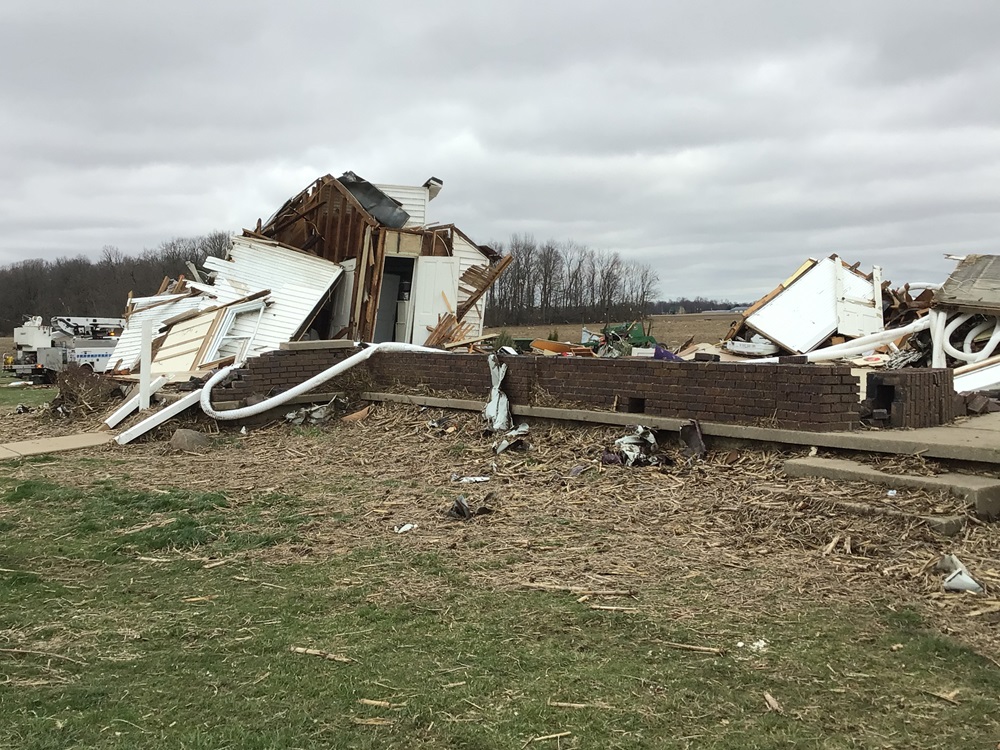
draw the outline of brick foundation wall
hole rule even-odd
[[[859,383],[848,367],[813,365],[765,365],[694,362],[675,363],[650,360],[520,356],[502,358],[509,367],[503,389],[514,404],[618,411],[704,421],[818,431],[851,430],[859,421]],[[419,391],[467,394],[469,398],[486,399],[491,383],[485,355],[404,354],[377,354],[346,376],[319,386],[318,391],[348,390]],[[276,351],[249,361],[248,366],[216,392],[216,401],[254,399],[284,391],[350,355],[354,350]]]
[[[292,351],[278,350],[248,360],[245,368],[233,372],[228,380],[213,393],[216,401],[260,399],[281,393],[336,364],[357,351],[356,349],[319,349],[303,351]],[[345,379],[339,379],[339,385],[325,384],[315,390],[325,392],[345,388]]]
[[[915,428],[930,427],[948,423],[958,416],[964,414],[964,404],[960,405],[955,396],[952,369],[905,368],[897,370],[869,372],[867,378],[865,412],[872,411],[874,417],[870,420],[873,424],[895,428]],[[880,416],[880,409],[887,413],[884,418]]]

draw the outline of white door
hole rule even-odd
[[[438,324],[439,316],[455,309],[457,302],[460,262],[458,258],[450,257],[418,257],[416,264],[415,275],[411,292],[411,297],[414,313],[412,343],[420,345],[425,342],[430,332],[428,326],[432,329]]]

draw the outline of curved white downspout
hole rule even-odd
[[[217,411],[211,405],[212,388],[224,379],[228,374],[242,365],[233,364],[220,370],[205,383],[200,396],[200,405],[205,414],[217,420],[223,421],[240,419],[254,416],[281,405],[344,373],[379,352],[414,352],[440,354],[447,354],[451,352],[416,345],[394,342],[387,342],[371,346],[349,357],[292,388],[259,403],[233,410]]]

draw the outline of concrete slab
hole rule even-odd
[[[808,457],[787,460],[783,467],[786,474],[795,477],[816,477],[844,481],[863,481],[898,489],[917,489],[945,491],[964,500],[974,507],[978,515],[990,519],[1000,517],[1000,480],[990,477],[956,473],[948,473],[932,476],[924,476],[891,474],[848,459],[834,458]]]
[[[30,456],[69,451],[98,446],[111,441],[114,437],[108,432],[96,432],[94,433],[80,433],[72,435],[15,442],[0,445],[0,459],[15,459]]]
[[[904,455],[922,455],[923,457],[1000,464],[1000,421],[983,424],[968,425],[1000,414],[992,414],[972,419],[962,424],[912,430],[891,430],[818,433],[801,431],[701,423],[703,434],[757,441]]]

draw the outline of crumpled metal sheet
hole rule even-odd
[[[625,436],[616,440],[615,445],[622,457],[625,466],[652,464],[658,463],[655,456],[658,446],[654,432],[649,428],[640,425],[635,428],[635,434]]]
[[[494,443],[493,449],[497,455],[509,449],[523,449],[527,448],[527,442],[523,439],[528,435],[530,430],[529,425],[525,423],[521,423],[517,428],[506,433],[503,439]]]
[[[489,428],[495,432],[510,430],[512,424],[508,397],[501,389],[502,382],[507,372],[507,365],[500,362],[499,358],[494,354],[489,354],[488,361],[492,382],[490,398],[483,411],[483,417],[489,424]]]
[[[316,425],[324,423],[328,421],[335,416],[336,411],[335,406],[336,398],[329,402],[318,406],[314,405],[307,405],[285,414],[285,421],[295,426],[308,425]]]
[[[705,454],[707,450],[698,420],[690,420],[687,425],[683,425],[680,429],[680,438],[685,444],[684,454],[689,457],[702,458]]]

